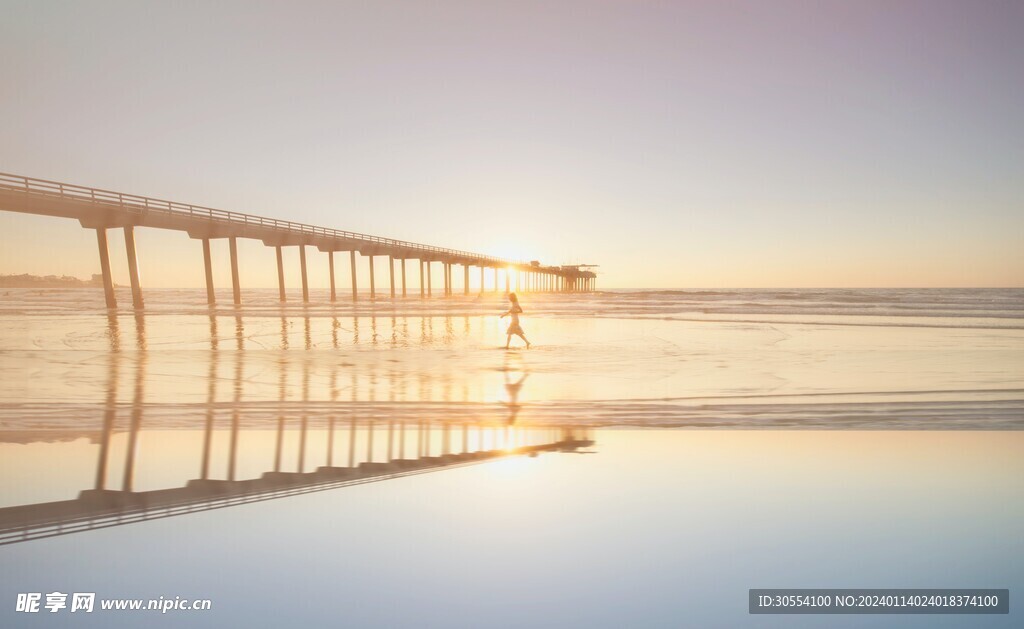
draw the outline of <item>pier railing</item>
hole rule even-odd
[[[342,239],[445,256],[468,258],[498,265],[527,265],[524,261],[511,260],[475,253],[400,240],[271,218],[132,194],[4,173],[0,173],[0,189],[10,190],[118,207],[130,214],[142,215],[147,213],[204,219],[217,223],[238,226],[254,226],[271,229],[290,234],[300,234]]]

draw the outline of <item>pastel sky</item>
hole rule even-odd
[[[451,247],[553,263],[600,263],[599,287],[821,286],[1022,286],[1024,277],[1024,3],[1015,1],[687,2],[608,1],[142,2],[0,0],[0,170]],[[91,275],[99,271],[93,235],[69,221],[0,213],[0,273]],[[139,246],[145,281],[150,286],[202,286],[200,246],[180,234],[142,232]],[[273,252],[254,245],[245,249],[248,284],[275,285]]]

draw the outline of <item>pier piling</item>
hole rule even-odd
[[[241,305],[238,257],[236,236],[229,237],[229,249],[231,268],[233,296],[233,303],[237,306]]]
[[[307,270],[305,248],[305,244],[300,244],[299,247],[301,276],[303,301],[305,303],[309,303],[309,296]]]
[[[370,296],[371,300],[375,299],[375,284],[374,261],[374,256],[371,254],[367,256],[369,265],[370,291]]]
[[[357,288],[357,276],[356,253],[354,250],[350,252],[351,286],[353,301],[357,301],[358,297]]]
[[[215,305],[215,292],[214,287],[211,254],[210,242],[209,238],[203,238],[202,243],[204,259],[204,266],[208,305]]]
[[[276,256],[279,291],[279,302],[285,302],[286,300],[285,277],[284,272],[282,247],[278,245],[275,246]]]
[[[128,263],[128,267],[132,293],[133,307],[139,309],[144,307],[137,256],[134,234],[134,226],[127,225],[123,227]]]
[[[389,266],[390,288],[390,296],[393,300],[396,296],[395,281],[394,257],[391,255],[388,256]]]
[[[335,267],[334,264],[334,251],[328,251],[329,271],[330,293],[330,301],[335,303],[336,299]]]
[[[109,256],[109,252],[107,238],[107,233],[105,228],[96,228],[96,232],[100,258],[102,280],[103,282],[105,300],[107,308],[115,308],[117,307],[113,284]]]

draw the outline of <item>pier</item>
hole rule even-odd
[[[136,444],[140,430],[137,421],[132,422],[119,486],[111,487],[108,479],[114,429],[111,420],[104,423],[93,484],[73,499],[0,508],[0,545],[10,544],[292,496],[405,477],[518,456],[537,456],[543,453],[572,452],[595,445],[589,428],[541,426],[523,429],[506,426],[442,422],[439,427],[426,420],[413,425],[389,425],[385,433],[370,422],[337,422],[331,417],[325,464],[311,470],[305,469],[307,428],[304,424],[299,435],[297,466],[285,471],[281,465],[284,431],[278,428],[272,467],[256,478],[238,479],[235,472],[238,459],[238,422],[233,422],[228,454],[228,470],[218,475],[211,468],[212,422],[206,422],[199,473],[180,487],[136,491],[133,485],[134,469],[138,465]],[[386,439],[386,452],[379,460],[374,458],[374,435]],[[347,442],[347,453],[336,454],[336,442]],[[366,454],[357,454],[357,445],[366,448]]]
[[[204,263],[207,300],[210,305],[216,304],[210,241],[224,238],[229,244],[233,305],[242,305],[242,292],[239,279],[238,238],[254,239],[275,250],[280,301],[286,300],[283,247],[297,247],[299,255],[303,302],[309,302],[307,249],[325,255],[330,277],[330,301],[338,300],[335,278],[335,253],[348,253],[351,272],[351,299],[359,300],[358,257],[367,260],[369,296],[372,301],[385,295],[377,288],[373,266],[378,258],[389,266],[387,299],[412,296],[423,298],[433,297],[435,273],[440,270],[441,280],[437,285],[445,297],[454,295],[455,266],[463,267],[463,294],[470,294],[471,278],[479,274],[479,293],[485,292],[488,278],[493,292],[512,290],[513,279],[518,292],[588,292],[596,290],[596,274],[582,265],[544,265],[539,262],[511,260],[482,254],[270,218],[137,195],[10,174],[0,172],[0,210],[78,220],[83,228],[95,231],[107,308],[117,308],[108,247],[108,230],[121,230],[125,241],[133,309],[144,309],[145,300],[140,278],[140,258],[135,239],[135,228],[151,228],[180,231],[200,242]],[[407,261],[420,265],[419,289],[407,286]]]

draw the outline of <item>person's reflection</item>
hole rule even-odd
[[[521,409],[521,405],[519,402],[519,395],[524,384],[530,373],[522,369],[519,379],[513,379],[511,374],[515,369],[509,367],[507,360],[503,370],[505,385],[508,400],[505,403],[508,409],[507,425],[514,424]]]

